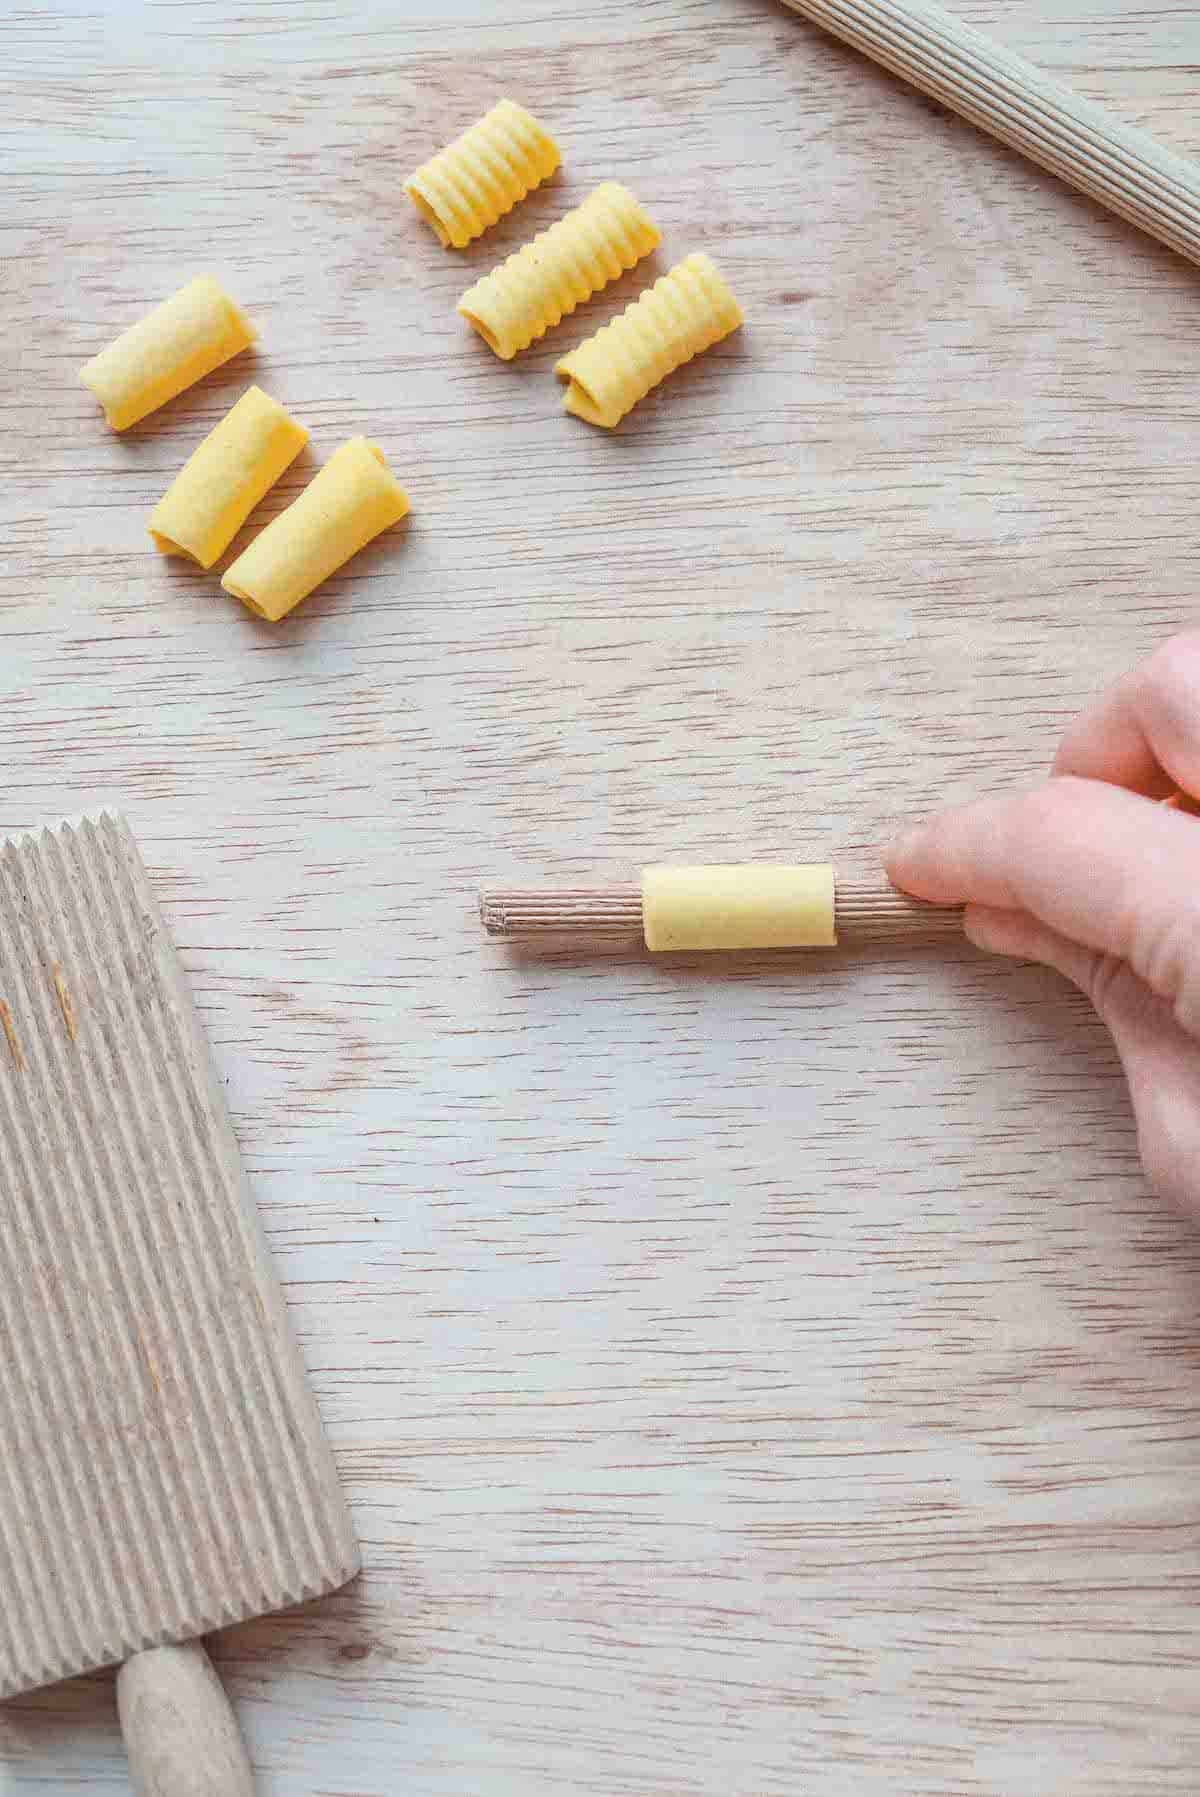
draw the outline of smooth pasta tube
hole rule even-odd
[[[250,345],[256,338],[255,330],[213,277],[197,277],[137,322],[83,367],[79,377],[101,403],[109,426],[118,431],[128,428]]]
[[[599,185],[582,203],[471,287],[458,304],[458,312],[474,327],[499,357],[510,360],[592,295],[659,245],[661,234],[629,190],[614,181]]]
[[[827,865],[776,866],[748,864],[732,865],[647,867],[642,874],[642,911],[645,944],[651,951],[722,950],[836,946],[834,869]]]
[[[293,504],[271,522],[226,571],[221,587],[263,618],[278,621],[371,540],[408,513],[410,501],[387,467],[381,450],[360,436],[340,446]]]
[[[194,452],[151,514],[148,531],[160,553],[186,556],[207,570],[217,561],[254,508],[308,442],[308,433],[275,401],[256,386],[252,385]]]
[[[462,248],[485,231],[559,167],[561,159],[558,147],[544,128],[531,114],[511,100],[502,99],[482,119],[413,173],[404,188],[419,213],[431,225],[444,247]]]
[[[587,422],[613,429],[625,414],[670,373],[732,332],[743,322],[740,307],[709,257],[697,252],[672,268],[618,317],[556,363],[556,374],[568,385],[562,401],[566,409]]]

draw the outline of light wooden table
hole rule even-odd
[[[479,939],[472,899],[481,876],[626,874],[646,859],[863,853],[938,801],[1034,776],[1080,700],[1194,612],[1200,275],[764,0],[624,0],[615,4],[66,0],[0,19],[3,298],[0,829],[116,804],[133,819],[191,971],[366,1549],[366,1576],[335,1600],[216,1641],[269,1797],[860,1797],[1124,1797],[1200,1790],[1200,1239],[1145,1192],[1115,1057],[1085,1005],[1055,977],[951,948],[902,958],[523,964]],[[254,375],[310,425],[318,459],[356,430],[375,436],[412,493],[413,518],[278,629],[257,623],[198,571],[154,556],[143,531],[151,502],[252,373],[238,362],[122,439],[106,431],[75,370],[143,307],[204,268],[220,274],[263,329]],[[628,180],[664,227],[667,259],[710,248],[744,302],[749,326],[643,406],[616,436],[561,414],[551,361],[638,290],[630,277],[516,366],[500,365],[453,315],[454,298],[475,274],[606,176]],[[1195,150],[1200,12],[1168,0],[969,0],[968,16],[1184,150]],[[399,192],[407,169],[505,91],[545,113],[566,147],[566,173],[462,257],[440,251]],[[0,1709],[0,1787],[7,1796],[126,1788],[107,1676]]]

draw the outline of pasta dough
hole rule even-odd
[[[223,589],[271,622],[280,619],[374,537],[406,515],[410,507],[407,497],[387,467],[380,449],[359,436],[340,446],[293,504],[270,523],[229,568],[222,581]]]
[[[255,507],[308,441],[308,433],[275,401],[256,386],[251,386],[194,452],[151,513],[148,530],[160,553],[184,555],[207,569],[215,563]]]
[[[117,431],[128,428],[251,344],[257,333],[214,278],[198,277],[143,317],[83,367],[79,377],[101,403],[108,423]]]
[[[587,422],[611,429],[647,392],[678,367],[731,333],[743,322],[739,305],[708,256],[697,252],[675,266],[617,318],[559,361],[554,372],[568,385],[562,401],[566,409]]]
[[[642,876],[642,903],[645,944],[651,951],[739,949],[836,946],[834,871],[832,866],[711,865],[646,867]]]
[[[405,192],[444,246],[462,248],[487,229],[558,168],[562,157],[552,138],[532,115],[511,100],[502,99],[482,119],[413,173],[405,184]]]
[[[509,359],[529,346],[577,306],[659,245],[660,233],[629,190],[615,182],[605,182],[581,204],[470,288],[456,309],[474,327],[500,358]]]

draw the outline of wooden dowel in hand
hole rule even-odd
[[[897,890],[880,873],[837,876],[835,883],[835,922],[840,944],[900,943],[962,934],[962,908],[933,905]]]
[[[580,939],[617,945],[643,942],[642,890],[635,883],[606,887],[552,888],[498,888],[481,891],[479,903],[481,921],[487,934],[495,939],[534,945],[547,940]]]
[[[573,942],[620,948],[643,944],[642,890],[635,882],[605,887],[491,888],[480,894],[480,917],[490,937],[531,948],[564,946]],[[961,908],[933,906],[897,891],[882,874],[839,874],[835,881],[835,923],[840,946],[914,942],[961,933]]]
[[[1200,261],[1200,166],[1166,149],[1146,132],[1125,123],[961,21],[931,0],[784,0],[791,9],[824,28],[989,133],[1196,263]]]

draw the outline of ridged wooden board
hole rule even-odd
[[[327,1592],[343,1584],[359,1567],[352,1527],[261,1233],[225,1107],[184,977],[126,823],[109,814],[0,845],[0,1571],[0,1697],[14,1694]]]

